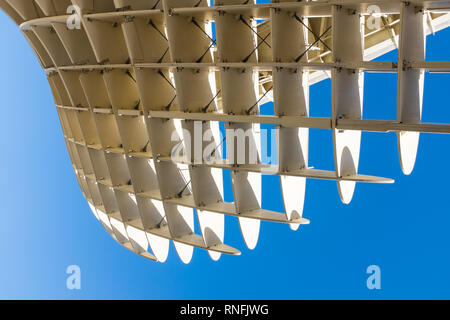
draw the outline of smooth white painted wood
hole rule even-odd
[[[411,4],[403,3],[401,8],[400,23],[398,84],[397,113],[397,120],[402,123],[418,123],[421,119],[423,104],[424,74],[424,70],[406,70],[406,66],[409,60],[419,62],[425,60],[426,31],[425,32],[426,18],[422,10],[417,10],[415,6]],[[412,174],[416,159],[418,150],[420,134],[417,132],[409,132],[401,131],[397,133],[398,139],[398,147],[401,165],[403,173],[407,175]]]
[[[333,57],[334,61],[363,61],[363,46],[364,34],[362,20],[357,8],[349,6],[339,6],[335,5],[332,10],[333,14],[332,21],[333,43]],[[350,119],[362,119],[363,103],[364,73],[357,70],[346,69],[342,69],[333,69],[332,74],[332,114],[333,120],[341,118]],[[338,177],[342,177],[357,174],[358,170],[361,138],[361,131],[357,130],[345,130],[333,129],[333,140],[335,160],[335,169]],[[350,203],[353,197],[356,184],[352,181],[338,181],[338,189],[342,202],[346,204]]]

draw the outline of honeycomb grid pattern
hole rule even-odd
[[[189,264],[195,247],[207,250],[213,260],[218,260],[222,254],[240,255],[240,251],[224,243],[225,215],[237,216],[244,240],[251,250],[257,245],[261,220],[284,223],[294,230],[310,221],[302,217],[307,179],[335,180],[343,203],[351,202],[356,183],[393,183],[391,179],[358,174],[361,131],[397,132],[400,158],[404,174],[410,174],[415,164],[420,132],[450,133],[450,125],[421,123],[424,72],[450,72],[450,62],[425,62],[425,36],[450,26],[450,1],[278,1],[268,4],[257,4],[252,0],[216,0],[212,3],[200,0],[0,0],[0,6],[20,27],[46,72],[78,183],[92,211],[108,233],[120,244],[139,255],[154,261],[166,262],[171,240],[182,261]],[[220,123],[233,130],[251,130],[248,147],[260,145],[259,124],[275,125],[280,129],[277,137],[278,165],[236,164],[236,159],[223,159]],[[398,117],[396,121],[363,119],[364,72],[394,72],[398,74]],[[312,169],[308,162],[308,133],[310,128],[333,130],[335,171]],[[309,86],[330,76],[332,81],[332,116],[328,118],[309,117]],[[279,175],[285,213],[266,210],[261,206],[262,173]],[[210,147],[212,163],[196,158],[196,146],[187,144],[189,137],[212,131],[212,138],[201,146],[201,152]],[[224,202],[223,169],[231,170],[234,203]],[[81,9],[81,28],[72,30],[66,26],[71,17],[67,10],[73,4]],[[369,61],[395,48],[399,49],[399,63]],[[374,30],[368,27],[372,5],[380,9],[381,26]],[[274,116],[259,116],[259,106],[269,101],[274,101]],[[194,214],[199,222],[201,234],[195,234]],[[227,140],[227,155],[232,154],[231,145]],[[173,150],[178,150],[180,157],[173,157]]]

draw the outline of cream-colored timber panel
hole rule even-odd
[[[119,149],[122,143],[118,131],[116,123],[112,114],[95,113],[94,111],[96,108],[104,110],[111,109],[111,105],[101,73],[96,70],[91,72],[82,72],[79,77],[82,88],[89,106],[91,123],[89,131],[93,133],[92,123],[96,130],[97,134],[94,140],[87,141],[90,147],[90,153],[94,168],[95,173],[97,180],[111,181],[111,176],[109,172],[106,160],[106,156],[103,150],[110,149]],[[86,121],[86,126],[89,124]]]
[[[197,206],[207,205],[211,203],[223,202],[222,170],[194,165],[203,162],[203,152],[207,144],[203,142],[204,135],[209,133],[212,138],[219,136],[219,128],[217,124],[215,128],[208,122],[182,121],[184,148],[187,153],[188,162],[194,164],[189,166],[190,180],[192,195]],[[206,21],[197,20],[193,18],[188,19],[182,16],[170,16],[166,17],[168,38],[170,46],[170,54],[173,61],[193,63],[209,63],[213,61],[212,47],[214,43],[212,38],[211,25]],[[174,69],[174,77],[178,103],[180,110],[188,112],[208,112],[216,110],[216,87],[214,73],[208,70],[186,69]],[[199,209],[197,213],[205,247],[210,247],[223,244],[224,228],[224,216]],[[178,1],[166,1],[165,5],[171,8],[184,5]],[[219,260],[221,252],[209,250],[209,253],[213,260]],[[213,150],[217,148],[219,142],[214,140]],[[207,6],[206,1],[201,1],[198,6]],[[184,6],[193,2],[188,0]],[[211,134],[214,129],[216,134]]]
[[[111,179],[110,184],[113,186],[122,186],[131,185],[130,181],[131,179],[126,161],[125,156],[121,154],[117,153],[110,152],[106,152],[105,156],[108,167],[110,171]]]
[[[140,101],[135,79],[132,71],[127,69],[126,71],[120,70],[106,71],[103,75],[107,91],[113,110],[113,116],[118,126],[119,135],[122,142],[120,149],[124,150],[123,158],[121,153],[107,152],[106,157],[111,174],[111,182],[114,187],[114,192],[117,200],[122,221],[127,222],[133,222],[143,228],[142,217],[145,214],[139,210],[138,201],[135,195],[137,191],[135,179],[131,173],[130,162],[127,157],[130,153],[138,152],[145,148],[148,143],[148,138],[146,134],[145,123],[142,117],[119,116],[119,110],[126,109],[139,109],[140,105]],[[142,239],[146,237],[145,231],[130,226],[126,230],[139,237],[140,241],[130,239],[132,245],[135,251],[139,252],[143,250]],[[148,246],[148,239],[145,253]],[[129,90],[122,90],[125,88]]]
[[[233,187],[233,193],[237,212],[245,212],[257,210],[261,209],[261,194],[262,190],[261,181],[261,174],[250,172],[233,171],[231,176]],[[247,217],[239,217],[240,228],[246,244],[249,249],[253,249],[256,247],[259,236],[260,221],[255,219],[251,219]]]
[[[146,127],[145,120],[143,116],[127,116],[119,116],[117,120],[120,129],[122,140],[123,146],[127,153],[127,154],[132,155],[142,153],[147,154],[151,154],[149,146],[149,140]]]
[[[61,106],[65,104],[64,103],[60,95],[54,80],[56,73],[51,73],[53,74],[48,74],[47,77],[54,101],[57,106]],[[60,107],[57,108],[60,109]]]
[[[107,63],[117,63],[122,64],[130,62],[129,56],[124,38],[123,36],[122,29],[117,22],[104,21],[94,20],[83,15],[82,22],[86,32],[87,36],[90,41],[92,47],[98,63],[104,64]],[[114,38],[114,42],[110,40]]]
[[[121,9],[122,10],[128,10],[132,11],[137,10],[147,10],[162,9],[162,2],[159,0],[114,0],[114,3],[117,10]]]
[[[146,25],[143,25],[141,21],[137,19],[130,23],[123,24],[124,33],[127,41],[131,59],[134,63],[139,62],[141,59],[143,63],[165,63],[170,60],[168,39],[165,30],[164,21],[160,18],[149,16]],[[174,85],[171,80],[171,76],[167,69],[150,69],[137,67],[135,71],[136,80],[143,107],[146,111],[151,110],[169,110],[172,108],[176,109],[178,105],[176,97],[176,93]],[[131,44],[131,37],[136,41]],[[158,6],[163,4],[159,1]]]
[[[131,69],[121,70],[106,70],[103,72],[103,76],[105,83],[106,88],[115,114],[119,114],[119,109],[126,109],[137,110],[141,108],[140,103],[140,99],[138,89],[136,83],[135,77]]]
[[[63,136],[68,139],[70,134],[71,136],[71,132],[68,124],[66,121],[65,115],[63,115],[63,109],[58,108],[56,109],[58,117],[60,121],[61,129],[62,127]]]
[[[105,180],[101,180],[100,182],[96,182],[96,187],[97,185],[102,201],[102,205],[104,209],[104,212],[108,214],[109,215],[113,215],[117,217],[119,212],[119,209],[113,187],[109,186],[105,184],[104,183]]]
[[[113,231],[110,223],[108,215],[105,213],[103,208],[100,207],[102,206],[96,206],[94,205],[96,209],[97,214],[99,217],[99,219],[103,226],[106,231],[114,238],[116,237],[113,235]]]
[[[129,186],[131,179],[127,173],[128,172],[121,155],[113,153],[104,153],[101,151],[93,149],[89,154],[92,163],[92,167],[99,169],[94,173],[99,182],[96,186],[98,186],[99,193],[102,199],[102,204],[110,218],[111,225],[114,218],[116,226],[123,226],[123,228],[112,228],[115,238],[120,239],[120,237],[125,235],[128,242],[121,242],[125,247],[146,258],[152,260],[158,260],[155,256],[148,252],[148,242],[144,231],[124,224],[122,222],[136,221],[140,221],[140,217],[137,211],[137,205],[134,193],[129,193],[127,188],[120,190],[112,187],[116,185],[120,187]],[[91,109],[91,112],[83,112],[83,114],[89,114],[91,121],[94,114]],[[91,131],[93,131],[93,123],[91,122]],[[99,145],[94,142],[93,146]],[[110,169],[104,172],[105,168]],[[110,123],[115,123],[112,119]],[[143,239],[147,240],[144,243]]]
[[[363,22],[361,16],[356,7],[335,5],[333,9],[332,31],[333,35],[333,57],[334,61],[353,61],[358,62],[363,60],[363,42],[364,38],[363,33]],[[363,101],[364,75],[363,71],[343,68],[334,68],[332,71],[332,112],[333,124],[338,119],[362,119]],[[335,169],[338,177],[343,177],[357,174],[358,170],[361,139],[361,131],[357,130],[347,130],[333,129],[333,140],[335,160]],[[340,196],[343,203],[347,204],[351,202],[355,189],[356,183],[352,181],[341,181],[337,183]]]
[[[167,41],[165,37],[163,22],[159,16],[159,11],[155,11],[158,15],[155,17],[151,15],[148,17],[140,17],[128,16],[122,24],[122,27],[125,39],[130,55],[131,61],[134,63],[141,63],[150,61],[167,62],[170,58],[167,52]]]
[[[92,173],[88,175],[96,181],[112,181],[110,176],[105,158],[104,152],[101,150],[102,148],[95,121],[92,111],[86,111],[84,112],[77,112],[78,119],[82,134],[83,134],[87,152],[88,159],[92,168]],[[104,199],[103,193],[102,190],[103,185],[96,184],[98,187],[103,199]],[[105,200],[103,200],[103,203],[106,207]]]
[[[144,229],[151,248],[158,260],[162,262],[166,261],[169,251],[169,244],[171,237],[162,237],[158,231],[167,228],[167,219],[166,210],[160,188],[160,182],[170,178],[165,175],[165,168],[161,169],[155,158],[160,153],[171,153],[171,134],[174,129],[173,120],[166,120],[154,119],[139,116],[130,121],[145,121],[146,134],[140,133],[140,149],[135,146],[133,151],[129,153],[128,161],[134,187],[137,193],[136,198],[142,220],[140,223]],[[168,42],[163,19],[150,15],[146,21],[138,18],[127,20],[122,26],[130,57],[132,62],[155,63],[166,62],[170,60]],[[175,88],[169,70],[134,68],[135,78],[140,100],[140,105],[138,109],[143,109],[146,113],[151,110],[169,110],[178,108]],[[149,8],[140,6],[136,7],[128,2],[121,1],[119,5],[116,0],[116,7],[131,5],[133,10],[161,8],[162,2],[156,2]],[[172,164],[169,172],[175,172],[179,179],[178,167]],[[163,194],[167,197],[171,197],[171,194]],[[148,6],[151,2],[147,2],[144,6]],[[141,137],[145,137],[149,140],[145,141]]]
[[[257,62],[257,38],[253,20],[248,16],[231,14],[224,11],[216,14],[216,31],[219,62]],[[222,68],[221,73],[222,100],[224,113],[241,115],[258,113],[259,108],[257,95],[259,91],[258,82],[258,72],[245,68]],[[261,187],[262,179],[260,173],[232,171],[232,182],[234,199],[237,212],[244,212],[261,208]],[[240,216],[239,223],[243,237],[248,248],[255,249],[259,235],[260,221],[246,218]],[[249,132],[249,143],[245,145],[245,161],[249,161],[248,155],[251,148],[259,145],[259,127],[248,124],[228,123],[225,128],[238,132]],[[233,137],[231,142],[227,137],[227,159],[233,163],[237,163],[237,154],[235,149],[239,140]],[[240,4],[240,1],[224,1],[223,4]],[[259,161],[259,155],[255,155],[255,161]],[[254,0],[248,3],[253,4]]]
[[[159,229],[163,223],[166,224],[165,220],[166,216],[164,206],[162,201],[141,196],[137,194],[137,199],[138,207],[141,213],[142,219],[143,230],[152,230]],[[168,256],[170,240],[149,232],[146,232],[147,237],[151,248],[153,252],[160,262],[165,262]],[[160,189],[153,189],[158,190],[158,194]]]
[[[129,156],[128,159],[131,177],[134,183],[133,186],[136,194],[144,193],[148,191],[159,190],[159,186],[157,178],[155,169],[154,160],[152,159],[136,158],[138,157]]]
[[[174,76],[177,95],[178,103],[180,111],[187,112],[206,112],[216,110],[216,88],[214,76],[212,72],[202,70],[190,69],[174,69]]]
[[[94,64],[96,63],[96,59],[91,47],[89,41],[83,28],[70,30],[65,24],[57,23],[53,23],[52,26],[58,35],[62,43],[70,58],[73,65]]]
[[[146,239],[144,230],[139,230],[126,224],[135,221],[142,221],[137,207],[137,203],[132,184],[132,182],[125,156],[117,153],[110,152],[106,152],[105,157],[111,180],[102,180],[97,182],[103,185],[103,194],[105,195],[109,193],[110,213],[111,224],[115,219],[117,225],[124,229],[115,230],[116,237],[119,230],[122,236],[125,235],[129,242],[129,246],[125,246],[140,255],[151,260],[158,260],[155,256],[147,251],[149,247],[147,241],[146,245],[142,240],[144,235],[145,240]]]
[[[72,134],[72,138],[75,142],[80,144],[84,144],[84,139],[79,122],[77,116],[77,111],[71,110],[65,110],[62,112],[64,112],[68,121]]]
[[[82,146],[76,143],[74,139],[65,139],[66,143],[69,153],[70,158],[71,158],[74,165],[74,169],[77,180],[83,193],[87,199],[95,198],[94,197],[96,194],[94,189],[93,191],[86,177],[92,169],[89,162],[87,162],[86,156],[83,152]],[[64,114],[60,113],[60,118],[66,118]],[[68,129],[67,126],[65,130],[71,131],[70,125]],[[64,120],[65,124],[69,121]]]
[[[89,105],[85,95],[79,79],[81,72],[79,71],[69,71],[63,70],[59,72],[59,74],[61,79],[67,91],[71,104],[69,105],[76,107],[80,107],[85,108]]]
[[[69,147],[69,154],[71,157],[73,161],[74,166],[76,170],[83,170],[80,159],[77,152],[75,147],[75,143],[71,140],[68,139],[66,140]]]
[[[175,199],[184,198],[191,195],[190,181],[191,181],[189,170],[187,165],[178,165],[171,162],[163,162],[157,161],[155,165],[161,192],[161,196],[165,199],[164,204],[166,214],[157,227],[147,231],[151,234],[165,238],[173,239],[176,250],[183,262],[187,263],[192,259],[193,247],[198,247],[214,251],[236,254],[237,251],[224,245],[216,245],[212,247],[207,247],[203,241],[202,237],[193,233],[193,224],[194,218],[192,208],[185,205],[172,204],[169,199]],[[152,151],[157,157],[162,156],[170,157],[173,150],[182,153],[181,124],[161,119],[149,119],[149,123],[148,128]],[[159,139],[152,139],[157,134]]]
[[[187,160],[190,164],[189,169],[192,187],[192,195],[197,208],[197,213],[202,232],[203,239],[207,247],[223,244],[224,226],[224,216],[219,214],[203,210],[203,208],[210,205],[224,202],[223,183],[223,174],[221,169],[196,165],[204,162],[202,161],[212,161],[205,158],[206,153],[212,154],[216,157],[221,158],[219,149],[220,145],[220,131],[218,122],[184,121],[183,125],[185,141],[191,140],[196,142],[184,145],[187,152]],[[220,259],[220,253],[212,251],[208,251],[214,261]],[[209,141],[204,141],[203,137],[208,137]]]
[[[91,211],[95,217],[96,219],[100,221],[100,218],[98,214],[97,210],[95,206],[92,202],[92,198],[88,199],[87,198],[88,204],[88,205]]]
[[[54,66],[53,62],[45,48],[37,37],[33,31],[29,30],[28,31],[24,31],[23,33],[28,42],[35,52],[38,58],[40,63],[43,67],[44,69],[49,68]]]
[[[79,182],[84,194],[89,194],[89,198],[95,199],[93,201],[103,208],[108,208],[103,211],[113,213],[118,210],[114,210],[115,200],[114,193],[110,190],[106,189],[106,186],[101,185],[91,178],[93,175],[95,179],[94,168],[94,164],[91,159],[91,155],[88,151],[86,147],[82,144],[85,139],[81,129],[81,125],[78,118],[75,113],[79,111],[69,110],[62,110],[66,116],[73,137],[74,138],[68,141],[71,146],[72,153],[76,158],[81,169],[76,169],[77,176],[80,176]],[[112,228],[112,234],[115,239],[121,239],[120,244],[126,244],[127,240],[121,238],[122,234],[117,228]],[[80,172],[83,172],[83,177],[81,177]],[[103,225],[107,230],[107,227],[104,223]]]
[[[67,8],[73,4],[70,0],[35,0],[35,1],[39,6],[43,12],[46,16],[52,16],[63,15],[67,13]]]
[[[91,199],[92,197],[91,192],[86,179],[83,173],[79,171],[75,174],[78,183],[82,192],[83,196],[87,199]]]
[[[91,110],[98,108],[103,109],[108,109],[112,110],[112,106],[111,106],[106,88],[105,83],[102,76],[103,71],[99,71],[95,70],[93,71],[85,70],[80,74],[79,79],[84,93],[88,103]]]
[[[43,26],[33,26],[32,30],[43,45],[47,51],[53,62],[54,66],[66,66],[71,64],[70,59],[58,35],[53,27]]]
[[[79,156],[83,170],[83,172],[86,176],[91,175],[95,172],[93,172],[93,167],[89,156],[88,149],[87,147],[79,144],[76,144],[75,146]]]
[[[112,151],[117,150],[122,150],[122,143],[119,134],[116,122],[113,115],[109,114],[95,114],[95,118],[96,124],[102,144],[104,150]]]
[[[86,146],[90,149],[101,148],[101,144],[100,140],[95,123],[94,117],[92,111],[87,111],[83,112],[79,112],[77,113],[80,126],[82,132],[85,138]]]
[[[128,207],[132,206],[134,214],[125,218],[136,227],[147,228],[154,227],[148,225],[148,220],[156,216],[159,220],[159,212],[154,210],[150,211],[144,211],[140,209],[149,209],[148,202],[152,200],[134,196],[130,191],[139,192],[144,191],[146,192],[155,190],[140,190],[136,185],[137,176],[132,174],[132,162],[126,158],[119,160],[121,151],[124,151],[124,157],[145,151],[149,144],[144,118],[141,117],[119,116],[120,110],[137,110],[141,109],[141,101],[136,83],[136,79],[131,68],[125,70],[106,70],[103,74],[106,89],[113,111],[111,117],[115,119],[114,123],[117,123],[121,144],[118,148],[113,148],[120,153],[115,154],[111,153],[107,153],[106,157],[109,162],[109,168],[111,169],[111,160],[114,158],[116,163],[121,163],[122,169],[122,173],[127,172],[126,181],[114,179],[112,171],[111,174],[113,185],[117,186],[123,190],[114,189],[119,201],[122,205],[121,213]],[[168,251],[168,241],[159,239],[151,236],[148,239],[151,249],[158,254],[155,255],[164,262],[167,257]]]
[[[148,242],[144,242],[146,239],[145,232],[136,228],[130,226],[124,223],[117,218],[110,217],[111,225],[118,242],[131,251],[141,256],[153,261],[157,261],[156,257],[152,254],[147,251],[148,246]]]
[[[162,199],[169,199],[175,197],[182,197],[185,195],[190,194],[189,173],[186,166],[179,166],[173,163],[162,163],[156,160],[155,167],[155,171],[157,175],[160,192]],[[147,119],[147,125],[151,148],[154,155],[159,156],[171,156],[172,150],[177,146],[181,147],[182,144],[179,133],[176,129],[173,120],[155,119]],[[172,232],[172,228],[176,230],[178,222],[183,224],[184,219],[193,220],[193,209],[188,210],[181,207],[171,206],[164,202],[163,206],[165,214],[161,219],[157,226],[148,232],[156,236],[161,236],[158,232],[158,230],[166,228],[170,235],[172,240],[181,234]],[[178,254],[184,263],[187,263],[192,259],[193,247],[174,241],[175,248]],[[181,229],[190,232],[190,229]],[[163,235],[162,238],[168,238]],[[168,218],[173,215],[173,218]]]
[[[72,4],[79,6],[83,12],[84,13],[91,13],[89,14],[108,12],[115,12],[114,1],[112,0],[72,0]]]
[[[410,70],[404,65],[411,61],[421,62],[425,60],[426,32],[425,33],[426,19],[422,9],[416,7],[411,4],[403,3],[401,11],[400,22],[399,49],[398,90],[397,113],[397,120],[401,123],[420,123],[422,114],[424,82],[424,70]],[[417,132],[405,132],[401,131],[397,133],[398,137],[398,147],[403,174],[409,175],[413,170],[417,155],[420,134]]]
[[[111,177],[108,169],[104,152],[101,150],[95,150],[91,148],[89,148],[90,157],[92,162],[93,167],[96,181],[110,181]]]
[[[58,116],[59,116],[63,131],[65,138],[65,142],[67,146],[69,156],[73,165],[75,171],[78,169],[82,169],[81,167],[80,160],[77,153],[76,155],[73,150],[73,146],[70,142],[72,135],[71,129],[69,125],[65,114],[63,110],[58,110]]]
[[[126,235],[129,242],[120,241],[129,249],[144,257],[156,261],[156,257],[146,251],[149,245],[143,245],[142,240],[143,231],[137,231],[133,228],[126,228],[122,221],[140,220],[140,217],[122,210],[130,208],[130,201],[136,203],[135,195],[111,188],[117,186],[132,185],[125,157],[127,156],[115,152],[123,150],[122,142],[115,118],[117,113],[110,114],[92,113],[95,108],[106,109],[113,104],[110,100],[119,98],[109,95],[108,86],[111,80],[106,76],[103,83],[101,74],[96,74],[92,72],[86,72],[78,76],[80,81],[75,89],[79,96],[83,94],[85,101],[85,105],[89,104],[91,109],[91,115],[94,115],[96,129],[104,135],[100,138],[98,142],[103,142],[101,148],[106,151],[103,159],[98,153],[103,151],[92,150],[90,154],[98,168],[98,161],[102,161],[102,165],[108,168],[109,173],[107,177],[103,177],[100,181],[99,191],[103,199],[103,204],[109,214],[115,216],[116,226],[123,226],[123,228],[112,228],[114,234],[117,239],[121,239],[120,236]],[[128,236],[126,232],[132,232],[132,237]],[[98,170],[95,175],[99,177]],[[101,176],[107,176],[104,172]],[[94,87],[89,86],[94,83]],[[97,146],[97,142],[93,145]],[[136,204],[134,208],[138,208]]]
[[[70,98],[68,94],[67,90],[58,72],[54,72],[48,75],[48,79],[52,82],[52,85],[58,97],[58,100],[61,101],[62,105],[66,106],[70,106],[71,104]]]
[[[308,20],[286,10],[271,10],[272,35],[273,39],[272,46],[274,61],[287,63],[308,60],[307,40],[308,32],[306,28]],[[287,68],[273,68],[274,106],[275,116],[298,116],[309,117],[309,82],[308,77],[309,73],[297,68],[293,69]],[[287,172],[306,168],[308,164],[308,144],[309,130],[305,128],[287,128],[280,125],[278,137],[278,172]],[[286,214],[288,220],[302,218],[306,186],[306,178],[286,175],[280,175],[280,181],[282,196]],[[291,229],[296,230],[300,225],[291,223]]]
[[[152,69],[136,68],[136,78],[143,107],[146,112],[151,111],[158,111],[165,110],[163,111],[178,110],[177,94],[174,86],[170,78],[170,73],[167,71],[159,69]]]
[[[149,233],[167,238],[173,239],[194,233],[194,224],[193,209],[171,205],[164,202],[163,204],[165,216],[153,231]],[[188,170],[180,166],[171,163],[161,164],[156,162],[155,167],[160,187],[160,193],[163,199],[168,199],[174,197],[181,197],[185,194],[190,194],[190,179]],[[147,124],[151,146],[154,154],[161,155],[170,156],[172,150],[171,146],[178,140],[182,146],[181,132],[176,129],[176,123],[172,120],[160,122],[159,120],[148,119]],[[176,251],[180,258],[184,263],[189,263],[192,258],[193,252],[193,247],[174,240],[174,244]],[[164,74],[158,70],[158,75],[166,81],[168,85],[175,89],[174,81],[171,74]],[[172,105],[172,101],[177,98],[177,93],[174,89],[174,97],[164,108],[169,110]],[[167,36],[165,36],[162,32],[160,28],[161,35],[167,37],[167,48],[168,49],[170,35],[167,31]],[[167,10],[167,4],[164,0],[162,3],[165,10]],[[165,229],[165,233],[157,234]],[[167,12],[164,18],[167,19]],[[159,127],[163,131],[158,131]]]
[[[24,21],[35,19],[40,17],[43,16],[43,13],[33,0],[6,0],[6,1],[21,17]]]
[[[235,62],[239,63],[244,62],[254,63],[258,60],[255,50],[255,34],[248,28],[252,23],[249,18],[242,17],[242,20],[237,20],[236,16],[224,13],[216,17],[216,30],[219,58],[219,62]],[[252,114],[256,113],[257,109],[254,105],[257,101],[254,82],[257,77],[257,73],[250,68],[234,68],[222,67],[221,72],[222,100],[224,112],[234,114],[241,115]]]
[[[16,11],[16,9],[9,4],[8,0],[0,0],[0,9],[6,13],[17,25],[19,25],[24,22],[25,19]]]

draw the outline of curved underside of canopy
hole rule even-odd
[[[412,172],[418,152],[420,132],[450,133],[449,124],[421,124],[425,72],[450,72],[450,62],[425,62],[425,36],[450,26],[450,1],[437,0],[423,1],[275,1],[269,4],[257,4],[253,1],[231,0],[210,1],[199,0],[0,0],[0,7],[15,21],[34,50],[48,78],[77,180],[92,212],[106,230],[119,244],[141,256],[154,261],[166,262],[171,241],[182,262],[190,263],[195,248],[206,249],[213,260],[219,260],[222,254],[239,255],[240,251],[225,244],[225,215],[236,217],[247,248],[254,249],[258,242],[261,221],[284,223],[294,230],[310,221],[302,217],[307,198],[307,179],[336,180],[341,201],[351,203],[357,183],[393,183],[391,179],[360,174],[358,170],[362,131],[397,132],[401,166],[405,175]],[[364,72],[393,72],[398,74],[398,116],[396,121],[363,119]],[[331,171],[313,169],[308,162],[310,128],[333,130],[335,168]],[[331,118],[309,117],[309,86],[330,77],[332,84]],[[284,212],[273,212],[262,207],[262,174],[279,175]],[[268,164],[265,160],[261,125],[275,126],[271,150],[276,159]],[[234,202],[225,202],[223,170],[230,170]],[[399,49],[398,63],[370,61],[394,49]],[[222,135],[221,122],[228,131],[245,133],[243,149],[238,149],[240,137]],[[271,100],[274,104],[274,115],[261,116],[258,108]]]

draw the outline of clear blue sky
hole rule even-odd
[[[304,216],[311,219],[311,224],[294,233],[285,225],[262,223],[260,242],[254,251],[247,250],[241,237],[237,220],[227,217],[225,242],[242,250],[241,257],[223,256],[219,262],[213,262],[205,251],[196,250],[191,264],[185,265],[179,260],[172,245],[166,264],[153,263],[139,257],[116,244],[92,215],[78,187],[69,159],[49,87],[35,56],[16,26],[1,12],[0,23],[4,45],[0,51],[1,71],[0,90],[2,114],[0,122],[0,166],[2,170],[0,182],[0,298],[80,299],[84,298],[219,299],[384,298],[449,298],[450,274],[450,232],[450,206],[448,198],[450,135],[423,135],[416,167],[411,177],[401,176],[395,134],[363,133],[360,172],[395,178],[395,185],[358,185],[353,202],[347,206],[340,203],[336,183],[310,180],[307,184],[307,196]],[[364,118],[394,119],[396,112],[396,74],[366,74]],[[423,121],[450,122],[449,91],[450,75],[426,75]],[[329,131],[312,130],[310,164],[320,169],[333,169],[332,139]],[[311,87],[311,116],[330,116],[330,80]],[[428,38],[428,60],[448,60],[450,49],[450,29]],[[263,206],[268,209],[282,211],[277,177],[264,177]],[[80,265],[82,273],[82,291],[66,290],[66,268],[70,265]],[[366,267],[379,264],[382,274],[382,290],[370,292],[366,286]],[[382,59],[396,59],[394,51]]]

